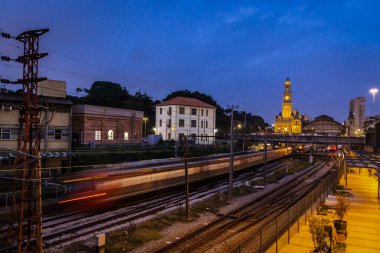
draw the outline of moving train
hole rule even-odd
[[[99,200],[103,201],[112,200],[154,191],[171,187],[183,184],[185,172],[184,167],[184,160],[175,163],[161,164],[157,166],[151,165],[147,168],[122,170],[118,170],[111,174],[101,174],[94,176],[72,179],[63,181],[64,194],[60,198],[58,203],[63,204],[86,199]],[[190,183],[229,173],[229,155],[211,156],[194,160],[189,159],[188,164],[188,170]],[[264,151],[257,153],[253,153],[236,155],[234,159],[234,170],[236,171],[251,167],[260,164],[264,162]],[[285,148],[281,149],[268,151],[266,160],[270,161],[285,157],[291,153],[291,148]]]

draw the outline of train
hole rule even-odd
[[[121,170],[112,174],[98,174],[94,176],[65,180],[62,182],[63,188],[63,193],[58,200],[58,204],[63,204],[88,199],[99,201],[110,201],[168,188],[184,184],[184,178],[185,174],[184,165],[184,161],[156,166],[151,166],[146,168]],[[190,182],[195,182],[229,173],[229,155],[223,155],[206,157],[200,160],[198,159],[188,161],[188,172]],[[234,170],[238,171],[263,163],[265,155],[264,152],[254,152],[256,153],[241,154],[234,156]],[[267,161],[271,161],[288,156],[292,151],[290,147],[268,151],[267,156]]]

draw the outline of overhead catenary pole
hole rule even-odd
[[[40,114],[42,107],[38,104],[37,95],[38,82],[42,81],[47,78],[38,78],[38,60],[47,55],[46,53],[39,53],[39,37],[49,31],[49,29],[42,29],[23,32],[18,36],[13,38],[23,43],[23,55],[16,60],[23,63],[23,77],[20,81],[22,84],[22,108],[19,112],[20,131],[18,141],[18,147],[17,156],[15,160],[15,181],[21,180],[21,188],[19,193],[19,197],[15,197],[15,191],[19,190],[13,187],[12,209],[13,213],[10,214],[8,234],[8,249],[15,247],[18,253],[25,252],[33,252],[42,253],[42,208],[41,167],[40,146],[42,126],[40,120]],[[11,218],[16,216],[18,217],[18,227],[14,226],[15,221]]]
[[[267,138],[265,138],[264,143],[264,182],[266,185],[267,181],[267,149],[268,143]]]
[[[188,164],[188,138],[189,137],[185,136],[184,141],[185,141],[184,148],[184,156],[185,174],[185,184],[186,200],[186,204],[185,202],[186,208],[186,217],[188,221],[190,219],[190,215],[189,198],[189,183]]]
[[[229,176],[229,198],[232,198],[233,185],[234,163],[234,128],[233,119],[234,109],[238,107],[233,105],[229,107],[228,107],[231,111],[230,118],[231,122],[230,123],[230,157]]]

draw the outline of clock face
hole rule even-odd
[[[284,99],[287,100],[291,99],[290,98],[287,94]]]

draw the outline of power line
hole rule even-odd
[[[161,89],[168,90],[170,90],[161,85],[153,83],[154,82],[146,81],[144,80],[127,74],[118,72],[111,69],[109,69],[99,65],[87,62],[82,60],[63,53],[61,53],[55,50],[50,49],[45,47],[40,47],[54,54],[56,54],[74,61],[91,66],[117,75],[123,76],[128,78],[133,79],[142,83],[148,84],[148,85],[156,87]]]

